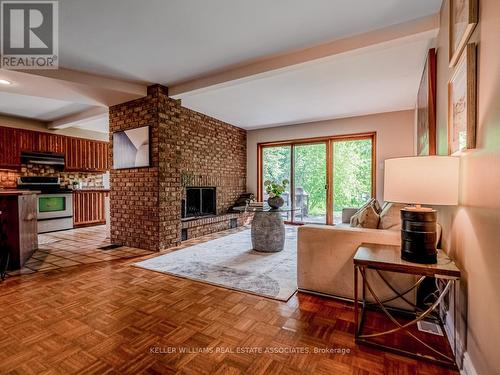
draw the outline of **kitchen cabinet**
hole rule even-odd
[[[64,143],[66,137],[59,135],[55,134],[38,132],[37,136],[36,149],[32,151],[43,152],[66,153],[65,145],[65,141]]]
[[[65,170],[77,172],[79,171],[98,172],[103,172],[108,170],[108,142],[78,138],[49,133],[20,129],[4,127],[0,127],[0,143],[2,146],[0,149],[0,168],[17,169],[21,167],[20,153],[24,151],[29,152],[51,152],[65,154]]]
[[[0,217],[2,233],[3,245],[7,247],[10,255],[9,268],[10,270],[20,269],[38,247],[37,224],[37,194],[32,192],[20,191],[9,191],[0,191]]]
[[[108,170],[108,164],[107,160],[108,152],[108,143],[106,142],[75,138],[68,138],[65,143],[66,151],[65,153],[66,157],[66,170],[71,171],[104,171]]]
[[[16,168],[20,166],[20,156],[19,143],[20,142],[16,141],[20,133],[18,129],[0,127],[0,145],[3,145],[0,148],[0,167],[7,168]]]
[[[19,152],[29,152],[34,151],[38,149],[38,141],[37,132],[20,129],[17,130],[18,133],[17,136],[13,136],[12,139],[16,139],[19,146]]]
[[[73,192],[73,211],[74,225],[75,227],[82,226],[87,226],[104,224],[106,223],[105,204],[105,198],[109,191],[97,190],[78,190]]]

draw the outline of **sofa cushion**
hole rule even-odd
[[[378,228],[379,219],[379,215],[377,211],[377,207],[380,208],[380,206],[376,200],[377,199],[372,199],[368,202],[361,208],[352,216],[350,221],[351,227],[367,228],[376,229]]]
[[[342,223],[346,224],[350,224],[350,221],[351,217],[359,210],[356,208],[343,208],[342,211]]]
[[[384,206],[380,214],[380,220],[378,226],[379,229],[401,230],[401,221],[400,210],[406,206],[405,204],[394,203],[388,202]]]

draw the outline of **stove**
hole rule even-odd
[[[44,194],[63,193],[71,193],[73,190],[66,188],[62,188],[60,182],[60,177],[33,176],[28,176],[24,177],[18,177],[17,189],[34,190],[40,191]]]
[[[58,177],[35,176],[18,177],[17,189],[41,191],[41,194],[37,195],[38,203],[38,233],[43,233],[69,229],[73,229],[73,201],[72,190],[66,188],[62,188]]]

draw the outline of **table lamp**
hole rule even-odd
[[[459,169],[459,158],[448,156],[418,156],[389,159],[385,161],[384,186],[384,200],[390,202],[413,204],[413,206],[407,206],[401,210],[401,258],[408,261],[427,264],[437,263],[436,241],[437,241],[436,221],[437,211],[429,207],[422,207],[422,204],[435,205],[458,205]]]

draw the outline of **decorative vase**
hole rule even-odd
[[[280,196],[277,196],[268,198],[267,202],[272,209],[278,209],[284,205],[284,201],[282,197]]]

